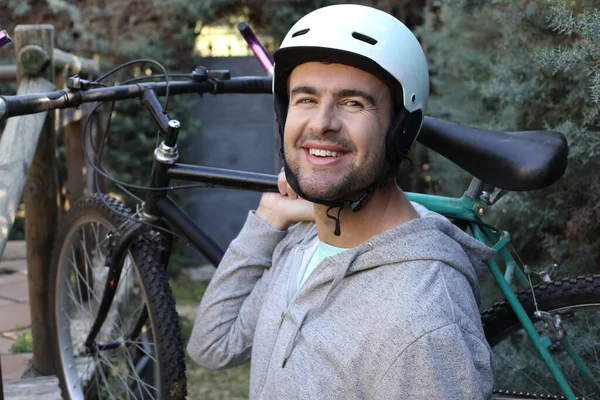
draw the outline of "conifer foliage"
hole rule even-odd
[[[551,0],[536,0],[454,1],[439,1],[436,7],[426,13],[425,22],[419,32],[430,61],[433,93],[427,114],[470,125],[499,130],[514,131],[547,129],[563,132],[570,146],[568,169],[559,182],[543,190],[525,193],[511,193],[498,203],[499,212],[494,217],[503,228],[511,232],[517,249],[525,261],[541,269],[556,262],[568,273],[600,270],[600,134],[600,10],[593,7],[593,1]],[[432,160],[433,172],[445,181],[454,181],[465,176],[455,170],[453,177],[439,173],[448,162],[436,159]]]

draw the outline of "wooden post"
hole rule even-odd
[[[33,159],[38,141],[45,124],[47,112],[12,118],[8,119],[0,140],[0,255],[3,253],[9,233],[12,227],[26,182],[28,172]],[[37,92],[45,92],[53,90],[53,85],[43,78],[26,78],[21,80],[17,93],[19,95]]]
[[[105,103],[94,120],[92,131],[91,140],[85,144],[89,155],[95,154],[92,149],[92,144],[97,151],[103,145],[103,150],[101,162],[104,166],[108,168],[108,144],[104,137],[107,127],[110,109],[110,105]],[[98,192],[102,193],[106,193],[108,189],[108,184],[107,179],[102,176],[95,171],[92,165],[86,164],[88,172],[87,175],[87,193],[90,194]],[[98,188],[96,185],[96,175],[98,182]]]
[[[23,194],[25,209],[25,232],[27,251],[29,291],[33,341],[33,366],[40,374],[47,375],[55,373],[52,349],[48,346],[50,342],[48,294],[49,280],[49,270],[54,234],[58,222],[56,148],[54,127],[55,113],[47,113],[46,123],[40,135]],[[16,27],[14,36],[17,59],[17,78],[18,82],[28,76],[41,77],[50,82],[54,82],[53,50],[54,36],[54,29],[52,25],[21,25]]]
[[[19,117],[9,119],[0,139],[0,174],[0,255],[3,254],[7,239],[15,218],[17,208],[21,199],[21,195],[26,182],[27,174],[33,158],[38,140],[44,128],[47,112]],[[36,92],[45,92],[53,89],[53,85],[42,78],[32,78],[25,77],[20,83],[17,94],[22,94]]]
[[[72,206],[76,200],[84,194],[84,189],[86,185],[86,164],[82,150],[81,130],[82,124],[81,119],[70,123],[63,127],[63,134],[65,147],[67,182],[67,197],[70,205]]]

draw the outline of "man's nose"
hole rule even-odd
[[[309,127],[311,131],[318,135],[324,135],[331,132],[338,132],[342,126],[335,104],[326,102],[320,104],[315,113],[310,120]]]

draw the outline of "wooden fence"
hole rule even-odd
[[[88,168],[82,156],[81,125],[88,107],[77,110],[52,111],[8,119],[0,140],[0,257],[3,252],[21,200],[25,209],[25,236],[27,251],[28,275],[33,341],[33,368],[43,375],[55,374],[49,335],[48,294],[51,251],[55,232],[62,209],[61,198],[65,201],[65,194],[59,188],[57,152],[57,142],[61,137],[66,148],[67,178],[66,184],[68,188],[66,199],[72,203],[78,197],[93,190],[92,168]],[[17,82],[17,94],[52,91],[63,88],[67,77],[76,74],[85,77],[98,76],[99,67],[96,61],[78,57],[53,48],[54,38],[54,28],[50,25],[21,25],[16,27],[13,38],[17,65],[0,66],[0,82]],[[2,397],[2,380],[0,374],[0,400]],[[92,130],[98,132],[98,125]]]

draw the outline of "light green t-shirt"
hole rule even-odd
[[[316,248],[308,261],[306,259],[304,260],[305,266],[300,269],[298,279],[298,290],[302,286],[308,277],[321,262],[325,258],[330,256],[334,256],[348,249],[342,248],[330,245],[317,240]]]

